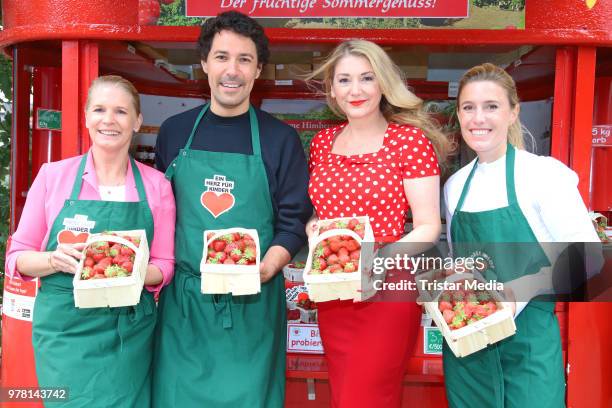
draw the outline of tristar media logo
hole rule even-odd
[[[226,179],[226,177],[222,175],[214,175],[212,179],[205,179],[204,184],[207,189],[201,196],[201,203],[205,209],[209,211],[214,218],[218,217],[222,214],[230,210],[235,205],[235,198],[231,191],[234,187],[234,182]]]

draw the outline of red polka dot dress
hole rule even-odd
[[[404,233],[405,217],[408,210],[408,205],[404,192],[403,179],[425,177],[439,174],[439,167],[433,146],[420,129],[412,126],[390,123],[385,133],[382,149],[374,153],[345,156],[331,153],[334,138],[345,125],[342,125],[324,130],[316,135],[311,142],[309,169],[310,173],[309,194],[317,214],[320,219],[368,215],[376,240],[394,241]]]
[[[331,153],[333,140],[345,125],[330,128],[317,134],[311,142],[309,169],[310,173],[309,193],[318,217],[322,219],[368,215],[376,241],[395,241],[403,235],[408,203],[404,192],[403,179],[408,179],[438,175],[440,170],[432,144],[418,127],[390,123],[386,130],[382,148],[375,153],[346,156]],[[355,303],[349,300],[318,303],[318,316],[320,332],[327,361],[333,408],[378,407],[392,408],[401,406],[402,380],[416,341],[422,309],[413,302],[365,302]]]

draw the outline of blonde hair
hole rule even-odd
[[[321,66],[308,76],[306,80],[311,80],[322,73],[324,78],[324,89],[327,102],[331,110],[339,116],[346,117],[331,94],[335,68],[340,60],[349,55],[364,57],[369,61],[381,90],[382,96],[379,109],[387,121],[397,123],[401,125],[406,124],[414,126],[423,130],[427,138],[432,142],[439,161],[443,163],[451,150],[451,143],[441,131],[439,126],[423,108],[423,100],[418,97],[407,88],[402,72],[381,47],[374,43],[363,40],[351,40],[342,43],[336,47]]]
[[[458,89],[457,104],[457,110],[460,105],[460,100],[463,88],[470,83],[478,81],[490,81],[500,86],[506,92],[511,109],[519,105],[519,100],[515,82],[511,76],[503,69],[491,63],[485,63],[473,67],[464,74],[460,80]],[[508,133],[508,142],[517,148],[525,150],[522,127],[521,123],[518,116],[514,123],[509,126]]]
[[[131,82],[120,76],[116,75],[104,75],[106,76],[101,76],[93,80],[89,88],[88,93],[86,104],[86,109],[88,109],[90,104],[91,97],[94,89],[98,86],[103,85],[111,85],[116,86],[122,89],[128,93],[132,100],[132,104],[138,116],[141,112],[139,93]]]

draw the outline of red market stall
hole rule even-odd
[[[321,95],[300,81],[337,42],[355,37],[371,40],[383,45],[402,69],[416,94],[429,101],[453,100],[453,84],[462,70],[486,60],[502,64],[518,83],[520,99],[526,104],[534,103],[532,124],[545,123],[540,133],[541,154],[549,154],[570,166],[580,177],[579,189],[588,208],[612,218],[612,185],[608,162],[612,161],[612,45],[612,3],[608,0],[526,1],[525,7],[507,14],[482,5],[499,1],[430,1],[425,8],[404,15],[400,10],[351,10],[347,2],[320,1],[300,2],[304,10],[271,9],[259,0],[216,1],[190,0],[186,9],[184,0],[100,0],[86,3],[75,0],[3,0],[2,7],[4,30],[0,32],[0,47],[13,61],[13,115],[10,194],[12,232],[20,219],[29,186],[43,163],[85,153],[90,143],[83,116],[87,87],[99,74],[119,74],[131,80],[143,96],[145,122],[134,151],[138,160],[150,161],[159,122],[149,118],[166,116],[199,104],[208,92],[194,44],[200,30],[192,16],[202,15],[198,6],[207,5],[207,14],[234,8],[261,19],[272,44],[272,59],[255,85],[251,100],[258,106],[276,106],[286,101],[321,102]],[[597,293],[602,303],[557,303],[566,366],[568,407],[610,407],[612,403],[612,352],[610,348],[612,296],[611,289]],[[37,283],[6,279],[2,323],[2,387],[37,387],[31,340],[31,319]],[[445,407],[444,380],[435,332],[423,327],[405,376],[404,406]],[[315,354],[288,353],[286,407],[329,406],[329,393],[324,356]],[[293,119],[289,112],[279,112],[299,130],[313,131],[331,122]],[[597,288],[611,288],[604,275],[597,283]],[[2,405],[41,407],[38,402]]]

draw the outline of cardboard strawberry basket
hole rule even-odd
[[[304,272],[304,279],[311,299],[316,302],[323,302],[337,299],[344,300],[351,299],[360,301],[366,299],[362,290],[362,264],[366,264],[373,262],[373,254],[363,254],[361,247],[362,241],[369,241],[373,242],[374,238],[368,217],[353,217],[318,221],[319,228],[316,234],[309,242],[309,252]],[[337,249],[331,244],[332,240],[337,240],[339,236],[344,243]],[[354,240],[360,245],[358,249],[348,248],[344,245]],[[344,246],[350,257],[346,260],[346,254],[338,255]],[[356,221],[360,226],[357,231],[353,230]],[[359,257],[353,255],[354,251],[359,251]],[[323,250],[326,245],[330,249]],[[360,258],[367,255],[367,259]]]
[[[444,278],[440,276],[440,271],[432,271],[417,275],[417,283],[421,296],[425,300],[424,307],[442,333],[449,347],[456,357],[465,357],[503,339],[515,334],[516,328],[511,308],[497,291],[478,290],[476,295],[466,293],[464,288],[456,291],[451,289],[445,290],[423,290],[422,281],[431,283],[436,282],[441,283],[445,281],[451,283],[463,285],[468,281],[486,282],[479,273],[470,273],[454,274]],[[458,308],[457,304],[471,301],[470,307],[476,318],[468,318],[462,306]],[[495,311],[482,318],[479,313],[493,310],[488,302],[494,303]],[[451,311],[454,319],[450,320]],[[457,306],[457,311],[452,310]],[[463,321],[468,319],[467,324]],[[445,298],[450,296],[450,300]]]
[[[121,264],[117,265],[111,264],[104,275],[93,273],[93,268],[84,264],[88,257],[84,256],[78,265],[73,281],[73,286],[75,306],[81,308],[134,306],[139,303],[144,284],[149,258],[149,249],[145,230],[132,230],[128,231],[116,231],[97,234],[91,234],[86,242],[86,247],[83,252],[85,256],[92,245],[99,245],[106,242],[109,248],[103,257],[112,258],[109,254],[110,248],[115,244],[131,250],[133,255],[126,255],[124,262],[131,262],[131,270],[123,263],[127,268],[121,268]],[[128,237],[139,240],[138,245],[121,237]],[[128,260],[133,257],[133,261]]]
[[[255,294],[261,291],[260,275],[259,271],[261,251],[256,229],[234,228],[229,229],[204,231],[204,240],[203,255],[200,266],[201,276],[201,292],[205,294],[225,294],[230,293],[235,296]],[[255,251],[250,241],[254,241]]]

